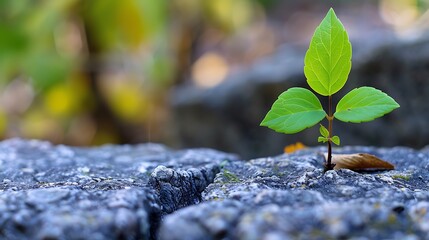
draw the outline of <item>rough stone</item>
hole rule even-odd
[[[81,148],[62,146],[54,146],[46,142],[15,139],[0,142],[0,239],[7,239],[250,239],[429,239],[429,146],[419,151],[404,147],[386,148],[362,147],[347,147],[334,149],[338,153],[354,153],[363,152],[373,154],[394,164],[396,168],[390,171],[368,171],[356,172],[343,169],[323,172],[323,147],[305,149],[294,153],[246,161],[240,160],[235,156],[208,149],[196,149],[173,151],[161,145],[151,144]]]
[[[249,161],[229,161],[222,166],[213,183],[209,185],[203,193],[203,203],[181,209],[167,216],[160,227],[160,240],[177,239],[389,239],[429,239],[429,174],[429,147],[419,151],[401,147],[389,148],[355,147],[335,148],[336,153],[358,153],[363,152],[373,154],[394,164],[396,168],[390,171],[368,171],[356,172],[346,169],[334,170],[323,173],[323,153],[326,148],[310,148],[290,154],[285,154],[275,157],[254,159]]]
[[[145,144],[133,146],[104,146],[96,148],[81,148],[62,146],[54,146],[47,142],[12,139],[0,143],[0,239],[155,239],[160,219],[165,215],[178,209],[201,201],[201,194],[208,184],[212,182],[223,161],[236,159],[235,156],[208,149],[201,149],[177,151],[170,150],[159,144]]]

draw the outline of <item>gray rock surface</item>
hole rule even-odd
[[[280,154],[281,149],[286,145],[300,141],[307,145],[317,145],[318,128],[315,127],[293,135],[278,134],[267,128],[258,127],[260,123],[280,93],[291,87],[308,87],[303,72],[305,50],[308,46],[299,46],[285,45],[274,54],[232,74],[221,84],[211,89],[204,89],[188,86],[176,89],[171,100],[173,115],[171,124],[175,132],[176,143],[180,147],[205,146],[229,152],[235,152],[248,159],[258,157]],[[389,94],[402,106],[384,117],[372,122],[359,124],[342,123],[338,121],[334,123],[334,132],[341,137],[342,142],[350,145],[397,146],[423,147],[429,143],[429,106],[426,101],[429,94],[429,36],[422,36],[412,40],[398,40],[390,34],[368,35],[364,38],[351,39],[353,50],[352,69],[349,79],[344,88],[334,95],[335,103],[351,89],[365,85],[375,87]],[[327,100],[320,96],[321,104],[326,104]]]
[[[323,158],[320,154],[327,150],[323,148],[311,148],[291,154],[286,154],[275,157],[254,159],[247,162],[241,161],[230,161],[223,165],[214,182],[207,187],[203,194],[204,203],[179,210],[167,216],[161,225],[159,236],[162,240],[184,239],[336,239],[429,239],[429,148],[418,151],[407,148],[391,148],[345,147],[334,151],[341,153],[357,153],[364,152],[376,155],[394,164],[397,169],[389,171],[376,171],[356,172],[344,169],[330,171],[323,173]]]
[[[63,146],[54,146],[46,142],[14,139],[0,142],[0,239],[146,239],[155,239],[161,217],[185,206],[202,201],[201,193],[213,180],[222,161],[237,159],[234,156],[208,149],[173,151],[157,144],[148,144],[133,146],[106,146],[95,148],[78,148]]]
[[[232,155],[208,149],[197,149],[173,151],[161,145],[147,144],[132,146],[105,146],[94,148],[81,148],[62,146],[54,146],[46,142],[12,139],[0,143],[0,239],[244,239],[429,239],[429,147],[419,151],[403,148],[343,147],[334,150],[341,153],[364,152],[376,155],[395,164],[396,169],[391,171],[355,172],[348,170],[334,170],[323,173],[323,148],[308,148],[295,153],[243,161]]]

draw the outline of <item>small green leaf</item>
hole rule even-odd
[[[296,133],[314,125],[321,121],[326,115],[318,98],[309,90],[303,88],[293,87],[282,93],[274,103],[272,107],[263,120],[260,125],[268,127],[278,132],[287,133],[287,134]]]
[[[318,142],[321,142],[326,143],[328,140],[328,138],[320,136],[318,138]]]
[[[340,138],[337,136],[333,136],[331,139],[333,143],[339,146],[340,144]]]
[[[370,121],[374,119],[382,116],[386,114],[399,107],[399,104],[395,102],[395,100],[383,92],[377,89],[370,87],[361,87],[352,90],[343,97],[339,102],[336,108],[335,118],[344,122],[352,122],[357,123]]]
[[[329,96],[337,92],[343,87],[347,80],[351,67],[352,48],[345,28],[335,14],[334,10],[331,8],[320,24],[316,29],[311,41],[309,48],[305,56],[304,63],[305,61],[304,72],[308,83],[312,89],[321,95],[325,96]]]
[[[321,123],[320,126],[319,131],[322,136],[326,138],[330,137],[329,136],[329,132]]]

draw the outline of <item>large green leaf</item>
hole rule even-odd
[[[321,121],[326,115],[318,98],[309,90],[302,88],[294,87],[296,88],[291,88],[281,94],[275,102],[272,107],[263,120],[260,125],[268,127],[276,131],[289,134],[298,132],[314,125]]]
[[[308,50],[305,56],[305,61],[304,72],[308,83],[313,90],[324,96],[329,96],[337,92],[343,87],[347,80],[351,67],[352,48],[346,31],[342,24],[335,14],[334,10],[331,8],[324,19],[317,28],[313,36]]]
[[[395,100],[383,92],[377,89],[370,87],[361,87],[355,89],[351,91],[342,98],[339,102],[336,108],[336,111],[334,115],[336,119],[346,122],[352,122],[357,123],[370,121],[374,119],[382,116],[386,114],[399,107],[399,104],[395,102]]]

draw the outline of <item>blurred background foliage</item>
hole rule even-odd
[[[320,1],[233,0],[62,0],[1,0],[0,5],[0,132],[1,138],[19,137],[46,139],[56,143],[76,145],[95,145],[105,143],[133,143],[147,141],[160,141],[168,143],[169,95],[171,87],[187,84],[203,88],[210,88],[220,83],[233,71],[275,51],[278,46],[287,42],[306,42],[310,37],[316,22],[320,20],[321,14],[312,15],[312,10],[319,8]],[[354,8],[357,4],[374,10],[376,20],[400,33],[412,26],[425,22],[429,0],[400,0],[354,1],[339,0],[330,2],[341,7]]]

